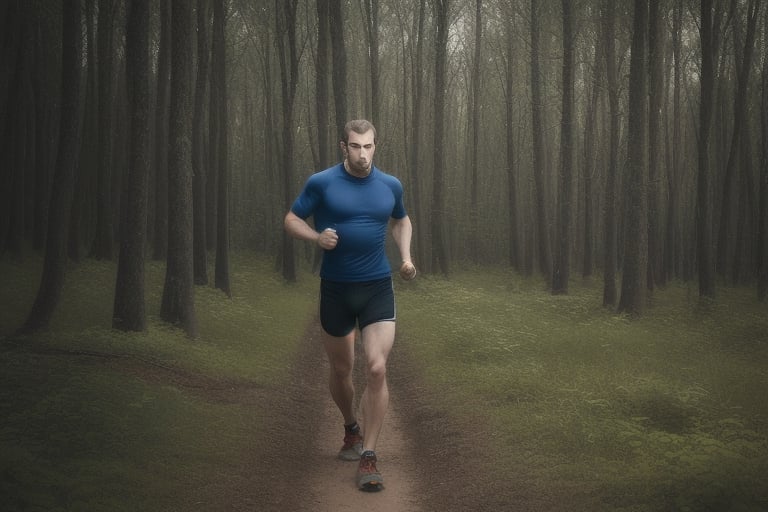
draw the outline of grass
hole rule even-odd
[[[631,320],[601,307],[602,283],[573,280],[568,296],[551,296],[537,280],[525,280],[502,270],[457,273],[450,281],[438,278],[422,279],[417,286],[403,287],[399,296],[400,324],[407,340],[401,347],[411,359],[423,363],[426,386],[440,391],[436,398],[451,416],[482,418],[491,425],[494,472],[506,471],[523,481],[530,494],[550,495],[560,493],[578,511],[580,502],[590,510],[765,510],[768,506],[768,491],[763,482],[768,468],[768,308],[756,302],[752,289],[721,289],[718,302],[701,307],[693,290],[679,283],[653,293],[651,308],[641,320]]]
[[[601,308],[601,282],[572,280],[568,296],[550,296],[538,280],[526,280],[502,269],[458,272],[449,280],[426,276],[398,288],[399,329],[403,339],[397,350],[416,363],[431,397],[459,425],[475,422],[489,426],[489,458],[481,460],[492,479],[502,473],[513,477],[520,492],[547,497],[571,510],[610,511],[752,511],[768,509],[768,493],[763,482],[768,470],[768,309],[754,300],[754,290],[721,288],[717,302],[700,306],[695,289],[679,283],[655,292],[646,316],[635,321]],[[217,504],[205,501],[233,485],[248,488],[254,484],[241,461],[254,452],[254,441],[268,438],[270,411],[207,399],[175,386],[136,378],[83,353],[118,354],[199,375],[247,381],[267,392],[280,390],[316,302],[317,280],[305,275],[296,286],[285,286],[267,261],[239,253],[231,263],[234,296],[231,300],[208,286],[195,290],[201,338],[193,341],[157,320],[164,267],[154,262],[147,266],[149,330],[140,334],[117,333],[110,326],[115,264],[87,261],[70,269],[62,301],[49,332],[21,339],[11,335],[28,313],[38,283],[41,260],[20,264],[0,258],[0,454],[0,496],[8,510],[217,510]]]
[[[22,339],[11,335],[21,325],[34,297],[41,261],[19,264],[0,260],[0,273],[4,284],[0,292],[0,448],[0,492],[5,510],[215,510],[225,507],[226,499],[213,503],[205,501],[231,484],[252,485],[242,463],[254,450],[254,440],[267,438],[269,411],[208,399],[175,386],[141,379],[102,363],[116,354],[156,366],[214,378],[245,380],[256,388],[279,390],[290,373],[289,369],[316,300],[313,279],[303,279],[299,285],[286,287],[265,261],[239,254],[232,260],[232,300],[210,287],[196,288],[196,306],[200,329],[200,339],[190,340],[178,330],[164,325],[157,317],[163,280],[163,265],[150,263],[147,269],[147,309],[150,323],[147,333],[123,334],[110,329],[115,264],[89,261],[70,269],[63,297],[49,331]]]

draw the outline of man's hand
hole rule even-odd
[[[411,261],[404,261],[401,266],[399,272],[400,276],[403,280],[408,281],[413,280],[416,276],[416,269],[414,265]]]
[[[327,228],[321,232],[317,240],[317,244],[324,250],[332,250],[336,247],[339,238],[337,234],[335,229],[331,228]]]

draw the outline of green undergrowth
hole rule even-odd
[[[489,429],[483,437],[490,448],[489,471],[513,477],[523,495],[552,497],[557,510],[696,511],[732,510],[755,511],[768,509],[768,489],[765,485],[768,461],[768,306],[756,302],[754,290],[721,288],[716,302],[701,305],[695,287],[678,283],[654,291],[644,317],[633,320],[602,307],[602,281],[572,279],[569,295],[552,296],[538,279],[524,280],[509,271],[459,272],[450,279],[424,278],[417,283],[400,287],[398,307],[403,341],[399,348],[424,367],[424,381],[441,408],[455,418],[467,418]]]
[[[149,325],[146,333],[121,333],[110,329],[116,264],[86,261],[68,270],[64,292],[49,331],[19,338],[13,334],[28,313],[38,285],[41,260],[22,263],[0,260],[0,297],[0,477],[0,493],[4,510],[54,511],[59,510],[221,510],[232,500],[231,488],[249,489],[255,485],[245,467],[257,457],[256,443],[268,437],[270,414],[255,402],[247,406],[237,403],[238,390],[232,390],[230,399],[220,400],[201,394],[207,382],[243,382],[242,395],[252,390],[279,390],[290,375],[290,367],[316,302],[315,280],[309,276],[294,286],[286,286],[266,259],[240,253],[231,260],[232,299],[210,286],[196,286],[196,307],[200,336],[193,340],[158,319],[165,265],[148,262],[146,299]],[[178,372],[190,380],[192,386],[177,385],[174,380]],[[194,379],[203,378],[198,389]]]

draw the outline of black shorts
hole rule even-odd
[[[320,290],[320,318],[323,329],[332,336],[341,337],[350,333],[357,325],[361,330],[368,325],[382,321],[395,321],[396,317],[393,287],[391,276],[378,280],[363,282],[339,282],[322,279]]]

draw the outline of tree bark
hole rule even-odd
[[[728,270],[734,266],[731,262],[738,261],[732,256],[738,242],[736,235],[736,212],[743,202],[737,200],[738,190],[740,182],[739,167],[740,158],[749,158],[748,154],[740,154],[743,132],[747,124],[747,92],[752,64],[752,56],[755,43],[757,22],[760,4],[755,0],[750,0],[747,10],[747,31],[743,44],[743,51],[737,53],[741,55],[740,62],[737,62],[737,88],[734,100],[734,121],[724,178],[722,184],[721,206],[717,249],[716,272],[723,276],[728,276]],[[734,23],[734,34],[740,34],[738,24]],[[740,44],[740,37],[735,37],[735,44]]]
[[[97,43],[98,69],[98,151],[96,214],[96,230],[91,253],[96,259],[111,260],[113,256],[114,242],[114,225],[112,211],[113,125],[113,80],[114,0],[99,0]]]
[[[21,330],[25,332],[33,332],[43,329],[48,326],[59,300],[64,283],[67,255],[68,232],[80,142],[81,109],[80,101],[82,46],[82,33],[81,4],[80,0],[65,0],[63,7],[62,66],[61,97],[60,138],[53,180],[46,246],[41,282],[29,316]]]
[[[348,92],[347,73],[347,60],[346,49],[344,39],[344,27],[341,0],[329,0],[330,24],[330,30],[333,60],[332,65],[332,81],[335,104],[336,138],[337,141],[341,140],[343,133],[343,129],[347,121],[347,96]]]
[[[531,75],[533,158],[533,170],[534,178],[536,219],[538,228],[538,265],[540,271],[547,281],[551,280],[552,270],[552,257],[549,233],[549,223],[546,205],[544,177],[545,169],[545,161],[543,123],[544,107],[542,95],[540,56],[540,45],[541,31],[539,15],[539,0],[531,0],[530,26],[531,36]]]
[[[661,274],[662,250],[660,224],[660,187],[663,158],[662,129],[662,112],[664,92],[664,34],[661,8],[661,0],[650,0],[649,7],[649,34],[648,38],[649,88],[648,129],[648,251],[647,286],[649,290],[653,290],[654,286],[659,283]]]
[[[155,208],[153,254],[153,260],[164,260],[167,255],[169,231],[169,190],[174,193],[173,188],[169,188],[168,164],[169,148],[169,97],[171,93],[170,85],[171,59],[172,32],[171,23],[171,3],[167,0],[160,2],[160,34],[157,79],[157,99],[155,111],[155,154],[154,165],[155,187]]]
[[[213,85],[212,92],[215,96],[218,109],[218,125],[217,148],[218,162],[217,169],[218,173],[217,188],[217,228],[215,274],[214,279],[215,287],[223,291],[227,296],[231,298],[231,291],[229,267],[229,199],[228,189],[229,185],[228,144],[228,103],[226,69],[226,49],[225,26],[226,21],[224,4],[225,0],[214,0],[213,35]]]
[[[757,241],[757,261],[758,265],[757,296],[761,302],[765,302],[768,297],[768,52],[765,48],[762,55],[763,63],[761,82],[762,82],[761,113],[760,112],[762,142],[761,147],[760,173],[759,186],[759,211]],[[768,14],[765,18],[764,32],[768,34]]]
[[[712,222],[710,172],[710,149],[709,145],[714,105],[715,67],[716,50],[712,8],[713,0],[700,0],[701,12],[700,36],[701,42],[701,75],[700,82],[701,92],[699,122],[698,161],[696,208],[698,273],[700,297],[715,298],[715,285],[712,240]]]
[[[126,71],[128,78],[128,88],[130,123],[129,167],[123,188],[120,240],[120,252],[117,273],[113,319],[113,327],[124,331],[145,331],[147,326],[145,300],[145,254],[147,219],[147,202],[149,147],[149,0],[130,0],[126,31]]]
[[[168,189],[172,192],[168,200],[168,230],[167,263],[160,315],[163,320],[180,325],[190,338],[197,336],[197,329],[194,302],[193,242],[193,198],[191,152],[191,70],[192,55],[191,48],[192,38],[191,34],[192,10],[188,0],[173,0],[172,7],[171,34],[172,50],[170,84],[170,107]]]
[[[514,102],[514,43],[516,35],[513,30],[512,13],[507,13],[505,23],[506,54],[505,85],[506,139],[507,192],[509,215],[509,262],[512,269],[520,270],[518,205],[517,196],[517,168],[515,158]]]
[[[648,162],[646,129],[648,101],[647,76],[648,0],[635,0],[630,70],[627,172],[627,185],[625,191],[625,202],[627,206],[627,214],[624,225],[624,263],[622,277],[621,295],[617,311],[627,313],[632,316],[640,316],[644,312],[647,282],[648,242],[648,183],[647,168]]]
[[[195,284],[204,285],[208,283],[207,257],[206,202],[206,179],[210,172],[206,168],[205,103],[209,80],[209,64],[208,9],[209,0],[198,0],[197,11],[197,70],[192,127],[193,208],[193,268]]]
[[[432,247],[432,263],[433,271],[439,271],[445,276],[449,276],[449,262],[447,256],[447,249],[443,236],[444,204],[443,190],[444,149],[446,68],[447,56],[449,0],[434,0],[435,14],[437,29],[435,52],[435,82],[434,115],[435,122],[434,137],[433,197],[431,215]]]
[[[296,42],[296,0],[275,0],[276,21],[277,25],[276,36],[281,75],[283,124],[282,131],[283,153],[283,198],[286,211],[290,206],[293,198],[294,150],[292,150],[294,142],[294,121],[294,102],[298,83],[298,56]],[[289,282],[295,282],[296,276],[294,245],[293,239],[283,229],[283,278]]]
[[[315,69],[316,80],[315,99],[317,122],[318,161],[315,167],[319,169],[324,169],[330,166],[332,162],[330,157],[331,143],[329,136],[330,119],[329,106],[329,73],[328,75],[330,51],[329,41],[330,37],[330,27],[329,4],[328,0],[317,0],[316,4],[318,23],[318,30],[317,53]]]
[[[552,294],[567,294],[570,269],[571,217],[573,162],[574,155],[573,138],[574,84],[574,66],[575,44],[574,23],[571,0],[562,0],[563,34],[563,49],[564,53],[562,73],[562,87],[563,91],[562,104],[561,139],[560,155],[561,165],[559,177],[558,196],[558,212],[556,257],[554,261],[552,276]]]

